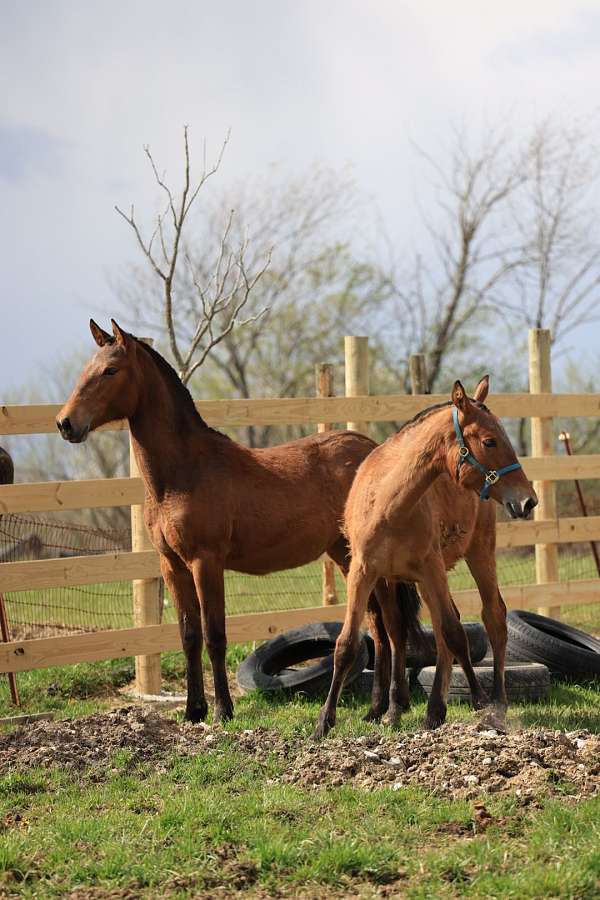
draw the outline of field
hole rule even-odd
[[[109,711],[125,706],[133,672],[132,659],[27,673],[19,678],[26,711],[54,710],[57,719],[74,721],[93,713],[83,732],[92,736],[91,751],[75,742],[73,756],[68,755],[66,739],[46,738],[54,764],[36,765],[24,733],[19,765],[3,765],[0,781],[0,896],[74,898],[231,896],[266,897],[546,897],[593,898],[600,892],[600,797],[550,770],[534,791],[510,789],[494,795],[473,790],[453,795],[433,794],[429,784],[401,786],[361,784],[356,778],[318,783],[286,780],[285,772],[296,772],[305,758],[319,703],[313,700],[248,696],[236,698],[236,719],[224,729],[188,727],[177,740],[203,740],[202,749],[187,755],[175,748],[160,754],[158,736],[144,751],[119,736],[119,715]],[[535,735],[542,729],[600,733],[600,685],[556,684],[549,703],[512,707],[511,732]],[[399,733],[361,721],[366,698],[348,693],[341,707],[337,730],[316,752],[362,756],[364,743],[404,739],[417,731],[425,706],[418,696]],[[164,658],[167,687],[182,689],[182,655],[170,653]],[[448,717],[467,731],[475,716],[469,708],[454,706]],[[231,671],[248,648],[232,647],[227,657]],[[181,713],[160,711],[161,721],[181,718]],[[63,728],[60,722],[38,727]]]
[[[24,712],[54,712],[56,722],[27,725],[21,733],[5,727],[0,734],[0,897],[132,898],[137,897],[355,897],[592,898],[600,895],[600,771],[573,760],[570,770],[561,769],[561,734],[600,735],[600,682],[582,685],[555,683],[548,703],[512,706],[508,740],[521,741],[522,770],[496,793],[484,785],[443,789],[420,770],[400,783],[377,782],[361,764],[366,747],[401,746],[419,738],[425,703],[418,693],[413,694],[413,710],[403,718],[400,732],[361,721],[367,697],[347,691],[333,735],[313,752],[310,737],[320,702],[306,698],[236,696],[236,719],[224,728],[183,727],[181,709],[147,713],[134,706],[132,658],[109,662],[35,671],[18,675]],[[68,626],[124,627],[130,624],[131,585],[110,584],[72,590],[9,596],[10,620],[27,622],[64,621]],[[228,575],[228,612],[318,605],[321,601],[321,565],[258,579]],[[474,713],[465,706],[453,706],[438,763],[481,773],[480,756],[472,755]],[[500,583],[530,582],[535,574],[531,555],[499,555]],[[600,633],[600,604],[565,608],[564,619],[591,632]],[[184,690],[182,655],[163,654],[164,687],[175,692]],[[593,576],[591,556],[561,556],[561,579]],[[557,757],[541,771],[526,768],[529,750],[540,739],[555,747]],[[233,682],[236,666],[251,647],[240,645],[228,649],[228,665]],[[472,586],[468,571],[461,565],[450,575],[454,589]],[[0,715],[12,715],[6,679],[0,679]],[[165,619],[173,622],[173,610],[167,597]],[[172,733],[174,743],[164,743],[160,735]]]

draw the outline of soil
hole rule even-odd
[[[585,731],[565,732],[540,729],[518,729],[504,735],[476,724],[450,723],[433,732],[425,731],[394,735],[374,733],[356,738],[331,736],[317,745],[307,737],[284,738],[275,731],[261,728],[226,733],[221,727],[180,722],[155,709],[136,705],[123,707],[74,720],[34,722],[0,734],[0,774],[14,773],[40,767],[86,773],[90,779],[104,780],[112,774],[114,753],[127,750],[127,765],[132,768],[145,763],[164,773],[171,757],[219,753],[230,746],[264,764],[274,756],[280,760],[282,773],[273,781],[298,784],[305,788],[348,785],[367,790],[417,785],[446,798],[462,797],[473,798],[492,793],[511,793],[526,804],[540,794],[565,793],[587,796],[600,792],[600,736]]]

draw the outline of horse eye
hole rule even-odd
[[[489,439],[484,439],[483,442],[484,446],[489,447],[495,447],[496,445],[496,440],[492,438],[487,438]]]
[[[104,370],[102,374],[105,376],[112,376],[116,374],[118,370],[116,367],[109,367]]]

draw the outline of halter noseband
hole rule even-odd
[[[496,484],[501,476],[510,472],[521,468],[521,464],[518,462],[505,466],[498,470],[486,470],[484,466],[472,455],[469,449],[466,445],[460,427],[458,419],[458,409],[453,407],[452,413],[455,432],[459,446],[459,459],[457,469],[457,479],[461,466],[466,462],[478,469],[484,475],[484,482],[480,494],[480,500],[489,500],[489,489],[492,485]]]

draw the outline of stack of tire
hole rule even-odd
[[[600,640],[568,625],[527,611],[510,611],[507,618],[508,634],[506,677],[508,700],[537,700],[545,698],[549,691],[551,674],[563,678],[586,679],[600,675]],[[297,628],[264,643],[244,660],[237,672],[238,684],[243,691],[260,690],[268,693],[279,690],[317,695],[326,691],[330,684],[333,668],[333,651],[342,626],[340,622],[323,622]],[[432,630],[424,627],[425,637],[424,646],[417,648],[409,644],[407,652],[407,667],[412,670],[413,682],[416,677],[427,694],[431,691],[435,671],[436,647]],[[493,681],[493,660],[486,655],[489,649],[486,632],[480,624],[466,623],[465,628],[476,673],[484,689],[490,693]],[[358,681],[361,688],[368,692],[372,683],[374,660],[374,644],[369,634],[361,636],[359,652],[346,680],[347,685]],[[448,699],[468,701],[471,693],[460,666],[453,666]]]
[[[333,651],[342,627],[341,622],[324,622],[304,626],[282,634],[260,646],[242,662],[237,673],[238,684],[243,691],[259,689],[264,692],[283,690],[306,693],[312,695],[321,693],[329,687],[333,670]],[[359,681],[361,689],[369,691],[372,683],[375,652],[373,640],[369,634],[362,634],[357,657],[346,679],[346,685]],[[436,657],[435,640],[431,628],[424,628],[425,638],[423,647],[417,649],[409,643],[407,650],[407,667],[416,673],[426,666],[434,665]],[[470,646],[471,658],[475,661],[481,661],[487,652],[487,638],[482,625],[467,623],[465,627]]]
[[[507,614],[508,641],[505,674],[506,691],[509,701],[522,700],[533,701],[543,699],[548,696],[552,676],[577,680],[586,680],[600,675],[600,640],[577,629],[552,619],[527,611],[514,610]],[[470,697],[470,689],[461,668],[454,666],[449,691],[449,699],[468,701]],[[487,657],[481,666],[475,666],[475,671],[484,690],[490,695],[493,684],[493,660]],[[428,667],[419,672],[419,681],[427,694],[431,692],[435,668]]]

